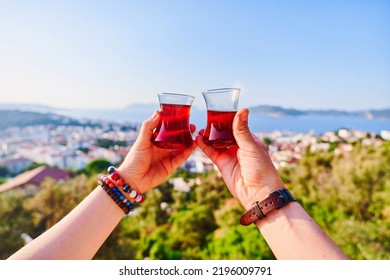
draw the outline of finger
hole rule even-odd
[[[151,144],[151,139],[153,132],[153,130],[157,127],[160,117],[160,112],[156,111],[155,111],[152,116],[147,119],[142,123],[139,135],[136,141],[136,143],[143,144]]]
[[[203,140],[203,131],[205,130],[201,129],[195,139],[196,144],[198,145],[200,149],[204,152],[206,156],[210,158],[214,163],[217,163],[217,160],[220,154],[220,152],[214,148],[205,144]]]
[[[267,146],[253,133],[252,132],[252,136],[255,142],[262,148],[266,150],[268,150]]]
[[[172,168],[172,170],[174,170],[184,163],[189,157],[193,151],[194,151],[197,146],[194,142],[190,147],[182,151],[172,152],[167,155],[163,160],[162,158],[162,163],[166,166],[171,166]]]
[[[236,141],[240,149],[245,149],[245,150],[249,149],[258,148],[258,145],[254,139],[251,132],[250,132],[248,124],[248,120],[249,110],[245,108],[238,111],[233,121],[233,133]]]
[[[191,133],[194,133],[196,129],[196,125],[194,124],[190,124],[190,129]]]
[[[183,164],[190,156],[195,149],[197,148],[197,145],[194,141],[190,148],[185,149],[182,153],[181,153],[174,157],[172,161],[174,168],[176,168]]]

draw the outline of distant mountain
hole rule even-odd
[[[42,125],[42,124],[65,125],[81,125],[80,121],[71,118],[50,113],[29,112],[25,111],[13,110],[0,110],[0,129],[4,129],[8,127],[17,126]]]
[[[112,108],[104,109],[93,109],[73,110],[70,112],[64,112],[64,114],[69,115],[73,117],[80,118],[98,120],[96,121],[103,120],[117,122],[135,123],[139,123],[146,119],[152,115],[154,111],[159,110],[159,105],[151,103],[149,104],[140,103],[138,104],[132,104],[122,108],[116,109],[110,109]]]
[[[288,116],[292,117],[301,116],[311,116],[309,115],[318,116],[322,116],[345,117],[359,117],[369,119],[377,118],[386,119],[390,119],[390,109],[375,110],[357,111],[330,110],[302,110],[289,108],[285,108],[278,106],[260,105],[258,106],[250,107],[251,112],[257,114],[274,117],[283,117]]]
[[[304,113],[306,112],[300,110],[294,109],[287,109],[282,107],[276,106],[263,105],[259,105],[257,106],[251,107],[249,108],[251,112],[252,113],[275,117],[290,116],[298,116],[306,114]]]
[[[18,127],[40,125],[52,125],[56,126],[60,125],[77,126],[102,126],[102,123],[99,123],[88,120],[80,120],[67,116],[50,113],[45,113],[35,112],[16,110],[0,110],[0,130],[10,127]]]
[[[58,108],[36,104],[0,104],[0,110],[7,110],[5,111],[14,110],[28,112],[33,112],[45,114],[54,114],[68,117],[79,120],[87,121],[104,122],[108,121],[117,122],[139,123],[151,115],[154,111],[159,109],[159,104],[148,104],[142,103],[129,105],[120,109],[113,109],[109,108],[105,109],[70,109]]]
[[[0,110],[11,110],[26,111],[30,112],[49,113],[54,113],[58,111],[63,111],[66,109],[61,109],[48,106],[44,105],[36,104],[13,103],[5,103],[1,104],[0,102]]]
[[[368,112],[372,114],[374,118],[379,118],[390,119],[390,109],[385,109],[381,110],[371,110]]]
[[[38,124],[45,122],[59,124],[71,123],[76,124],[77,122],[84,123],[91,121],[99,124],[106,122],[127,123],[131,125],[136,125],[152,115],[154,111],[159,110],[159,103],[138,103],[129,105],[119,109],[70,109],[56,108],[47,106],[26,104],[0,104],[0,111],[10,111],[26,112],[22,118],[20,114],[12,114],[8,113],[6,117],[4,112],[0,116],[2,121],[0,128],[8,127],[12,124],[19,125]],[[251,114],[256,114],[271,117],[286,117],[313,116],[352,117],[368,119],[379,119],[390,120],[390,109],[358,111],[328,110],[303,110],[291,108],[286,108],[278,106],[259,105],[250,107]],[[193,106],[191,110],[191,122],[195,123],[198,127],[204,127],[206,121],[205,108],[198,108]],[[48,114],[45,116],[39,116],[31,113],[35,113]]]
[[[155,103],[134,103],[126,106],[123,110],[130,111],[152,111],[152,112],[159,109],[159,104]]]

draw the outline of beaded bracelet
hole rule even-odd
[[[143,194],[139,194],[126,183],[125,183],[124,179],[120,177],[120,175],[116,170],[114,166],[110,166],[107,170],[110,175],[111,179],[117,183],[115,184],[119,187],[122,187],[123,192],[128,193],[131,198],[134,198],[135,201],[139,203],[141,203],[144,201],[145,197]]]
[[[123,178],[121,178],[119,174],[113,166],[110,166],[108,169],[109,176],[101,175],[99,177],[99,184],[113,200],[124,212],[126,215],[133,211],[134,211],[134,204],[126,198],[126,196],[121,192],[128,193],[129,197],[133,199],[136,203],[141,203],[145,200],[145,196],[143,194],[139,194],[126,183]],[[122,188],[122,191],[119,189]]]
[[[134,210],[134,206],[130,201],[125,198],[123,194],[119,191],[117,187],[110,188],[110,186],[106,184],[101,180],[99,180],[99,184],[113,200],[124,212],[126,215],[133,211]]]

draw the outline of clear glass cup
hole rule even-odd
[[[189,119],[191,107],[194,97],[189,95],[174,93],[159,93],[158,95],[161,115],[159,123],[152,136],[152,143],[156,146],[163,149],[179,150],[187,148],[191,146],[193,142],[192,133],[191,135]]]
[[[237,145],[233,135],[232,126],[235,115],[238,109],[238,103],[240,92],[240,88],[222,88],[218,89],[214,89],[208,90],[202,93],[206,103],[207,109],[207,122],[203,137],[205,144],[217,148],[221,148],[232,147]]]

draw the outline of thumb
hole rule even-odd
[[[249,109],[245,108],[240,110],[239,110],[236,115],[233,122],[233,133],[236,141],[240,149],[243,149],[258,148],[258,146],[249,129],[248,122]]]
[[[145,120],[142,124],[139,135],[136,141],[137,142],[142,145],[142,144],[146,144],[146,145],[151,143],[151,139],[153,132],[153,130],[157,127],[159,120],[160,115],[158,111],[155,111],[152,116]]]

